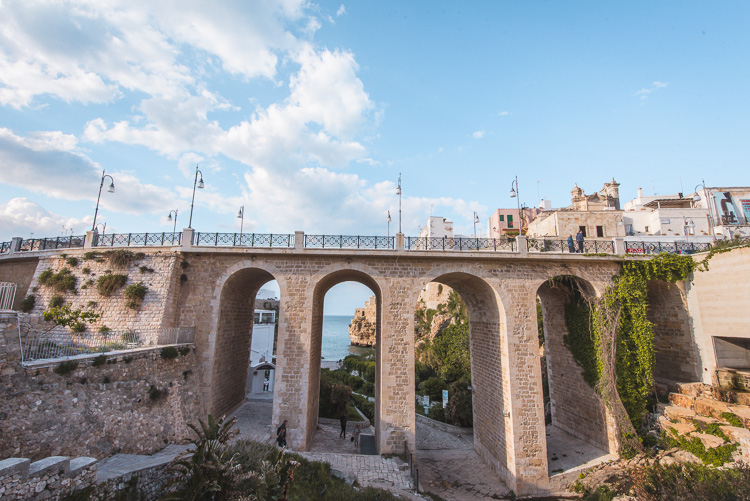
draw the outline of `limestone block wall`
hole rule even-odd
[[[540,288],[539,293],[542,305],[545,340],[545,350],[548,369],[548,379],[552,416],[552,425],[557,427],[604,450],[608,450],[609,446],[608,432],[604,408],[603,404],[593,388],[586,383],[582,375],[582,369],[575,361],[570,351],[565,345],[563,339],[567,332],[564,314],[564,307],[568,299],[564,290],[545,285]]]
[[[667,384],[676,389],[676,383],[697,381],[700,377],[697,358],[698,348],[693,338],[691,324],[684,289],[684,283],[672,284],[660,281],[649,281],[648,286],[648,300],[649,308],[647,314],[648,319],[653,323],[655,355],[654,377],[657,381]]]
[[[26,500],[44,500],[55,501],[68,498],[73,492],[93,486],[96,480],[97,468],[95,459],[86,457],[72,458],[61,456],[45,458],[32,463],[28,458],[11,458],[0,461],[0,498],[7,501]]]
[[[85,259],[83,250],[69,250],[64,258],[59,255],[48,255],[40,258],[32,279],[30,293],[36,296],[36,304],[31,313],[39,315],[49,306],[50,299],[58,294],[74,309],[88,309],[101,314],[101,318],[92,324],[87,324],[87,332],[95,332],[104,325],[116,333],[123,333],[129,330],[135,330],[147,344],[156,344],[159,332],[162,327],[173,326],[176,312],[176,303],[175,298],[178,288],[175,284],[180,278],[176,273],[178,259],[176,253],[163,251],[152,251],[144,254],[142,258],[125,267],[118,267],[109,262],[103,251],[97,251],[97,258]],[[77,280],[76,291],[61,293],[39,283],[39,275],[47,269],[57,274],[63,268],[68,268]],[[100,295],[97,291],[96,281],[108,272],[128,275],[127,283],[108,297]],[[123,293],[129,284],[142,283],[148,290],[142,303],[137,310],[127,308]],[[76,258],[79,262],[74,266],[66,262],[66,258]]]
[[[698,363],[701,381],[707,384],[715,383],[716,358],[713,345],[713,337],[750,338],[750,324],[747,320],[747,313],[750,309],[750,282],[746,277],[750,276],[750,248],[739,248],[728,252],[714,255],[709,262],[709,271],[695,273],[691,282],[686,282],[687,300],[692,326],[694,339],[699,348],[699,358]],[[701,256],[694,256],[698,261]]]
[[[28,367],[21,366],[17,321],[15,315],[0,317],[0,438],[0,458],[17,457],[39,458],[58,455],[102,458],[115,452],[134,453],[151,453],[161,448],[168,442],[179,442],[190,433],[185,423],[195,423],[201,416],[194,349],[188,346],[184,354],[173,360],[162,359],[160,348],[146,349],[109,356],[103,365],[93,366],[94,357],[78,360],[78,368],[65,375],[55,374],[58,363]],[[28,317],[21,315],[22,326]]]
[[[30,258],[18,259],[0,261],[0,282],[11,282],[17,285],[15,297],[13,305],[13,309],[18,309],[20,301],[24,299],[28,293],[39,259],[35,257]]]

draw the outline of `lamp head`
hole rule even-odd
[[[114,193],[115,191],[115,187],[113,181],[106,190],[110,193]]]
[[[241,208],[238,212],[237,217],[238,218],[243,218],[243,211]]]
[[[618,223],[619,226],[623,226],[624,224],[624,222],[621,218]]]
[[[511,198],[515,198],[517,196],[516,192],[514,188],[512,188],[510,192],[510,196]]]
[[[691,230],[695,228],[695,223],[691,220],[689,224],[690,225],[688,225]]]
[[[474,223],[479,223],[480,221],[477,214],[476,213],[475,211],[474,216]]]
[[[693,198],[693,201],[696,202],[700,201],[701,199],[700,195],[697,193],[696,193]]]
[[[387,222],[390,223],[392,221],[391,216],[389,211],[388,210],[387,218]]]
[[[170,214],[168,216],[167,220],[168,222],[172,222],[172,220],[171,211]]]
[[[399,187],[398,185],[396,193],[397,195],[401,195],[402,193],[400,185]]]
[[[202,189],[204,188],[204,182],[201,175],[201,177],[197,185],[197,188]]]

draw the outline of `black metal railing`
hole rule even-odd
[[[573,242],[572,247],[568,244],[567,240],[558,240],[539,238],[527,238],[529,252],[550,252],[563,253],[614,254],[615,250],[613,241],[609,240],[585,240],[582,247],[578,242]]]
[[[180,245],[181,241],[181,232],[162,232],[160,233],[136,233],[120,234],[96,235],[93,245],[97,247],[136,246],[163,246]]]
[[[304,235],[304,248],[315,248],[378,249],[394,249],[395,245],[395,237],[369,236],[322,235]]]
[[[10,253],[10,250],[12,242],[4,242],[0,243],[0,254]]]
[[[433,250],[448,251],[481,251],[485,250],[498,251],[508,251],[512,252],[516,250],[515,244],[515,240],[505,239],[484,238],[444,237],[406,237],[404,242],[406,250],[418,250],[429,251]]]
[[[26,239],[22,240],[19,249],[21,252],[32,251],[49,250],[69,248],[83,248],[85,236],[62,236],[62,237],[31,239]]]
[[[264,247],[283,247],[288,248],[294,246],[294,234],[270,234],[208,233],[195,232],[195,245],[222,246]]]
[[[689,254],[708,251],[713,245],[708,242],[685,242],[681,241],[673,242],[642,242],[625,241],[625,249],[627,254],[658,254],[662,253]]]

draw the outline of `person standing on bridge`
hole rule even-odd
[[[345,412],[341,415],[340,420],[341,428],[340,437],[346,438],[346,433],[347,417]]]
[[[581,229],[580,228],[576,236],[576,240],[578,247],[578,253],[583,253],[584,249],[584,237],[583,233]]]
[[[575,247],[573,237],[572,235],[569,235],[567,242],[569,253],[575,253]]]
[[[355,425],[355,426],[352,433],[352,440],[354,444],[355,449],[358,453],[359,444],[360,430],[359,425]]]

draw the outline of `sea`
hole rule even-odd
[[[324,315],[323,319],[322,336],[321,356],[324,361],[336,361],[341,360],[349,354],[361,354],[365,352],[365,348],[355,346],[351,346],[348,330],[349,325],[354,316],[346,315]]]

